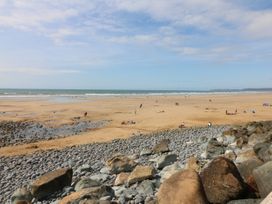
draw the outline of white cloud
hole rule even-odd
[[[0,0],[0,27],[10,27],[15,29],[24,30],[35,32],[50,38],[58,45],[64,45],[67,43],[83,45],[87,42],[65,42],[67,37],[79,36],[85,39],[95,41],[99,40],[104,43],[129,44],[133,43],[138,44],[146,44],[154,46],[160,46],[175,51],[180,54],[197,56],[198,54],[205,53],[205,49],[211,52],[210,56],[231,54],[232,49],[224,49],[221,47],[228,47],[213,39],[232,40],[234,44],[236,39],[249,40],[256,39],[272,39],[272,9],[260,10],[250,10],[250,7],[244,7],[234,1],[216,0],[124,0],[109,0],[105,1],[99,0],[60,0],[56,1],[48,0],[9,0],[11,1]],[[143,28],[140,23],[135,25],[126,18],[126,14],[132,15],[137,14],[144,14],[151,18],[153,22],[143,22]],[[155,22],[159,24],[156,27],[147,31],[144,26],[148,26]],[[188,33],[190,29],[194,31]],[[220,47],[221,50],[215,50]]]

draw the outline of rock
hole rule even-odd
[[[122,173],[118,174],[115,180],[114,185],[117,186],[122,185],[126,183],[129,176],[131,174],[129,173],[120,172]]]
[[[85,164],[81,166],[74,172],[90,172],[92,169],[90,165],[89,164]]]
[[[156,166],[158,169],[162,169],[167,166],[172,164],[177,161],[177,155],[175,154],[169,154],[167,155],[161,155],[157,160]]]
[[[253,176],[253,170],[258,167],[264,164],[263,163],[263,162],[258,159],[251,159],[246,161],[245,161],[237,165],[237,167],[239,171],[240,174],[245,181],[251,188],[253,191],[258,192],[258,190],[257,185]]]
[[[238,170],[233,162],[223,157],[220,157],[213,160],[201,173],[201,177],[204,188],[209,202],[212,203],[225,203],[231,200],[244,198],[244,195],[246,191],[246,185],[240,175]]]
[[[136,163],[131,159],[123,155],[117,155],[107,161],[106,164],[111,174],[117,174],[123,172],[131,172],[134,168],[136,165]]]
[[[269,143],[260,143],[254,146],[254,150],[258,157],[260,159],[265,162],[270,161],[272,160],[272,145]]]
[[[156,145],[154,147],[152,151],[154,152],[152,153],[164,153],[169,151],[169,149],[168,145],[170,144],[170,140],[168,139],[164,139],[162,140]]]
[[[262,198],[266,197],[272,190],[272,161],[270,161],[257,168],[253,170],[253,175],[255,179],[256,183],[258,187],[259,192]]]
[[[226,150],[224,156],[226,158],[230,160],[235,161],[237,157],[236,153],[232,150]]]
[[[262,199],[243,199],[241,200],[233,200],[227,203],[228,204],[260,204],[262,201]]]
[[[140,152],[140,156],[147,156],[152,154],[152,150],[148,149],[149,148],[145,148]]]
[[[260,203],[263,204],[271,204],[272,202],[272,191],[270,194],[266,196],[266,198]]]
[[[103,167],[100,171],[100,173],[105,174],[110,174],[110,172],[108,168],[107,167]]]
[[[100,183],[95,180],[93,180],[89,178],[84,178],[82,179],[76,183],[75,187],[75,191],[79,191],[85,188],[96,187],[101,185]]]
[[[187,204],[191,204],[195,203],[200,204],[204,204],[208,203],[202,186],[201,181],[197,173],[193,170],[183,170],[173,175],[163,183],[160,187],[157,195],[158,199],[158,204],[180,204],[182,203]]]
[[[185,169],[189,169],[194,170],[197,172],[198,172],[202,169],[201,168],[199,164],[199,162],[196,158],[196,157],[193,156],[188,159],[186,164]]]
[[[224,154],[225,150],[225,145],[221,143],[220,143],[215,139],[217,138],[213,138],[209,140],[206,148],[206,157],[209,159],[211,159],[223,154]]]
[[[153,182],[150,180],[144,180],[144,181],[140,183],[138,187],[137,186],[136,191],[139,193],[137,194],[141,194],[145,196],[145,197],[153,195],[155,187],[154,186]]]
[[[95,174],[91,176],[90,175],[90,179],[91,179],[99,183],[103,183],[109,179],[111,177],[107,174]]]
[[[124,186],[115,186],[113,187],[112,187],[115,193],[115,195],[117,198],[121,196],[122,194],[123,196],[126,189],[126,187]]]
[[[60,204],[75,204],[80,203],[80,202],[85,200],[85,199],[97,201],[101,198],[107,196],[114,197],[114,192],[112,188],[108,186],[99,186],[101,187],[97,187],[87,188],[77,192],[75,192],[63,198],[59,203]]]
[[[25,202],[27,204],[29,203],[30,204],[33,197],[32,196],[31,192],[29,191],[25,188],[21,188],[17,189],[12,195],[11,198],[11,203],[13,204],[17,204],[21,202],[21,203]]]
[[[167,179],[171,177],[174,174],[181,171],[184,168],[177,162],[174,163],[174,164],[167,166],[164,168],[162,170],[159,174],[161,178],[160,181],[162,183]]]
[[[253,159],[258,159],[257,155],[255,153],[252,149],[249,149],[245,150],[240,151],[242,152],[237,153],[237,157],[236,158],[235,163],[241,163],[248,160]]]
[[[142,166],[138,165],[131,173],[128,178],[128,184],[130,185],[134,183],[142,181],[146,179],[150,179],[154,177],[155,172],[154,168],[150,166]]]
[[[34,197],[39,200],[51,195],[51,194],[57,192],[55,191],[61,190],[66,186],[71,186],[72,176],[73,173],[71,168],[64,168],[62,169],[58,169],[54,171],[45,174],[40,177],[34,181],[31,185],[31,192]]]

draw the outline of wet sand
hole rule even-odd
[[[263,106],[263,103],[272,103],[272,93],[256,93],[246,94],[241,94],[216,95],[166,96],[129,96],[107,97],[93,97],[88,99],[62,103],[45,99],[0,99],[0,120],[8,120],[19,121],[23,120],[39,122],[46,125],[54,127],[69,123],[73,123],[79,116],[81,120],[111,120],[110,124],[103,128],[73,136],[52,140],[0,148],[0,155],[15,155],[31,153],[38,150],[46,150],[54,148],[62,148],[69,146],[84,144],[95,142],[103,142],[118,138],[125,138],[134,134],[147,133],[161,130],[177,128],[182,124],[186,127],[197,126],[205,126],[210,122],[215,125],[218,124],[238,124],[251,121],[272,120],[272,106]],[[226,109],[230,113],[234,113],[237,109],[237,114],[233,115],[225,115]],[[86,111],[88,113],[86,117],[83,116]]]

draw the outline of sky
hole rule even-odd
[[[0,0],[0,88],[31,88],[118,89],[191,89],[195,90],[218,89],[255,88],[272,87],[272,1],[264,0],[54,0]]]

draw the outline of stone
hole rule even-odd
[[[61,168],[63,169],[58,169],[54,171],[45,174],[41,176],[37,179],[32,182],[31,187],[31,192],[34,197],[39,200],[51,195],[51,194],[63,189],[65,186],[69,186],[71,185],[73,172],[71,168]]]
[[[124,186],[115,186],[113,187],[112,187],[115,193],[115,195],[117,198],[121,196],[122,194],[123,196],[126,189],[126,187]]]
[[[169,147],[168,147],[170,143],[170,140],[168,139],[165,139],[161,140],[158,144],[154,146],[152,152],[156,154],[159,153],[164,153],[169,151]]]
[[[260,143],[254,146],[254,150],[258,157],[260,159],[265,162],[270,161],[272,160],[272,144],[268,143]]]
[[[201,184],[201,181],[197,173],[193,170],[187,169],[189,170],[184,170],[174,174],[161,185],[158,192],[157,196],[158,200],[158,204],[180,204],[182,203],[187,204],[191,204],[195,203],[200,204],[206,204],[208,203],[206,198],[205,193]]]
[[[155,173],[155,169],[153,167],[149,166],[142,166],[138,165],[131,173],[128,178],[128,184],[130,185],[135,183],[138,182],[142,181],[146,179],[151,179],[153,178]]]
[[[100,183],[95,180],[93,180],[89,178],[84,178],[80,180],[76,183],[75,187],[75,191],[79,191],[85,188],[96,187],[101,185]]]
[[[104,168],[100,169],[100,173],[105,174],[110,174],[110,172],[108,168],[106,167],[102,167]]]
[[[272,191],[270,194],[266,196],[266,198],[260,203],[263,204],[271,204],[272,202]]]
[[[177,155],[175,154],[169,154],[167,155],[161,155],[157,160],[156,166],[158,169],[162,169],[167,166],[172,164],[177,161]]]
[[[111,174],[117,174],[123,172],[131,172],[137,164],[136,162],[135,162],[131,159],[126,156],[122,155],[116,155],[107,161],[106,164]]]
[[[114,197],[114,192],[112,188],[108,186],[102,186],[98,187],[95,187],[83,189],[81,191],[75,192],[63,198],[59,203],[60,204],[75,204],[85,200],[86,199],[91,200],[95,200],[92,202],[99,200],[101,197],[110,196],[111,198]]]
[[[257,159],[250,159],[248,160],[243,162],[237,165],[237,167],[239,171],[240,174],[244,180],[249,186],[253,191],[258,192],[258,190],[257,185],[253,176],[253,170],[258,167],[264,164],[263,163],[261,160]]]
[[[201,177],[204,189],[209,202],[212,203],[225,203],[231,200],[244,198],[246,190],[246,185],[243,180],[237,168],[233,162],[223,157],[218,157],[211,162],[206,168],[204,168],[200,175]]]
[[[90,175],[90,179],[91,179],[97,182],[102,183],[103,183],[109,179],[111,177],[107,174],[95,174],[91,176]]]
[[[89,164],[85,164],[81,166],[74,172],[88,172],[92,171],[92,169],[90,165]]]
[[[206,156],[209,160],[210,159],[214,158],[225,153],[225,148],[226,148],[224,144],[218,142],[216,138],[213,138],[209,140],[206,148]]]
[[[12,195],[11,198],[11,203],[14,204],[18,204],[19,202],[23,203],[24,202],[27,204],[29,203],[30,204],[33,197],[32,196],[31,192],[26,189],[28,188],[21,188],[17,189]]]
[[[182,167],[178,162],[175,162],[174,164],[167,166],[161,170],[159,174],[161,178],[160,181],[162,183],[167,179],[171,177],[174,174],[181,171],[183,169],[183,165]]]
[[[240,200],[233,200],[227,203],[228,204],[260,204],[262,201],[262,199],[242,199]]]
[[[199,164],[199,162],[196,157],[193,156],[189,158],[188,157],[187,162],[185,168],[185,169],[189,169],[194,170],[197,172],[198,172],[202,169],[201,168]]]
[[[137,186],[136,191],[139,193],[137,194],[141,194],[145,196],[145,197],[149,195],[149,196],[153,195],[155,187],[152,181],[150,180],[144,180],[144,181],[140,183],[138,187]]]
[[[224,157],[230,160],[235,161],[237,157],[236,153],[232,150],[226,150],[224,154]]]
[[[236,158],[235,163],[241,163],[248,160],[253,159],[258,159],[258,158],[255,152],[250,148],[250,149],[243,150],[237,153],[237,157]]]
[[[111,202],[110,201],[106,201],[102,200],[104,201],[99,200],[95,200],[91,199],[92,200],[88,199],[89,200],[84,199],[86,200],[82,200],[78,203],[81,204],[111,204]]]
[[[140,153],[140,156],[148,156],[152,154],[152,150],[148,148],[144,148]]]
[[[257,168],[253,170],[253,175],[255,180],[258,187],[259,192],[262,198],[265,198],[272,190],[272,161],[270,161]]]
[[[122,173],[118,174],[115,180],[114,185],[117,186],[122,185],[126,183],[130,174],[131,173],[120,172]]]

